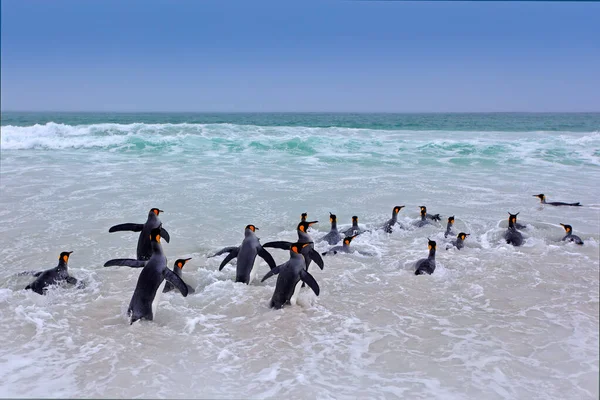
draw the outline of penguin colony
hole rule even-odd
[[[308,233],[308,228],[319,221],[307,221],[308,213],[303,213],[297,228],[298,240],[294,242],[276,241],[261,244],[256,232],[259,228],[253,225],[246,225],[242,243],[238,246],[225,247],[208,258],[227,254],[219,266],[219,270],[235,258],[237,260],[235,281],[250,284],[258,272],[254,266],[257,255],[269,265],[270,271],[262,278],[261,282],[277,275],[276,286],[270,302],[270,307],[278,309],[288,304],[295,304],[301,287],[307,286],[318,296],[320,292],[318,283],[308,270],[312,261],[321,269],[325,268],[322,256],[331,256],[340,253],[358,253],[369,257],[373,254],[356,250],[350,246],[353,239],[368,230],[359,227],[357,215],[352,217],[352,226],[343,232],[338,232],[336,215],[330,213],[331,231],[317,240],[326,242],[333,247],[320,254],[314,248],[314,241]],[[139,233],[136,259],[110,259],[103,266],[124,266],[141,269],[128,309],[130,324],[140,319],[153,320],[160,294],[176,289],[185,297],[195,290],[182,279],[182,268],[191,258],[176,260],[172,270],[167,267],[167,260],[162,248],[161,240],[170,241],[170,237],[159,218],[160,208],[151,208],[145,223],[126,223],[112,226],[108,232],[131,231]],[[65,282],[69,284],[83,286],[68,271],[68,261],[73,251],[60,252],[58,265],[54,268],[38,272],[28,271],[19,275],[32,275],[37,278],[24,288],[44,295],[49,286]],[[431,275],[436,269],[435,257],[437,244],[428,238],[428,256],[415,262],[415,275]],[[521,230],[527,227],[517,222],[517,215],[509,212],[508,227],[503,236],[507,243],[516,246],[522,245],[524,239]],[[455,216],[449,216],[444,237],[456,237],[447,244],[446,250],[453,248],[461,249],[470,233],[461,232],[456,235],[452,230]],[[412,223],[416,227],[422,227],[441,220],[440,214],[428,214],[426,206],[419,206],[421,217]],[[405,206],[394,206],[392,213],[392,218],[378,228],[391,234],[395,228],[405,229],[397,220],[398,214]],[[278,266],[266,248],[282,249],[289,251],[289,260]],[[560,224],[567,234],[561,240],[583,245],[582,239],[574,234],[572,225]],[[581,206],[581,203],[547,202],[544,194],[534,195],[539,198],[542,204],[557,206]]]

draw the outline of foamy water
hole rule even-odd
[[[1,135],[0,286],[0,340],[0,397],[152,397],[257,398],[283,396],[298,398],[480,398],[577,399],[598,398],[599,348],[600,135],[596,132],[535,132],[422,131],[214,124],[117,124],[74,125],[52,123],[26,126],[3,126]],[[299,304],[276,311],[267,307],[277,279],[259,282],[269,268],[258,258],[259,278],[249,285],[234,283],[235,264],[218,271],[222,257],[207,259],[216,249],[241,243],[245,225],[256,224],[261,242],[296,239],[295,227],[302,212],[321,222],[310,232],[315,240],[329,231],[328,212],[336,213],[341,228],[348,227],[353,214],[365,228],[375,228],[389,219],[394,205],[406,205],[398,217],[407,228],[388,235],[379,230],[356,237],[351,246],[376,255],[342,254],[324,257],[325,269],[309,268],[322,290],[318,298],[307,287],[300,293]],[[197,291],[184,299],[178,292],[164,293],[154,321],[129,324],[125,313],[140,271],[124,267],[101,267],[110,258],[135,256],[137,233],[108,233],[109,226],[125,222],[143,222],[152,206],[166,211],[160,217],[172,240],[162,244],[171,266],[176,258],[192,257],[182,276]],[[86,288],[56,287],[44,297],[23,289],[32,279],[17,272],[55,267],[60,251],[72,251],[69,270]],[[501,241],[509,212],[519,212],[519,222],[527,224],[524,245],[518,249]],[[427,238],[438,241],[437,268],[432,276],[414,276],[414,263],[427,255]],[[445,219],[455,214],[455,231],[471,233],[463,250],[446,250]],[[443,217],[442,222],[423,228],[410,227],[422,204]],[[545,193],[549,201],[580,201],[585,207],[542,207],[532,194]],[[560,242],[564,232],[559,223],[570,224],[586,245]],[[269,249],[278,264],[288,261],[287,251]],[[321,242],[315,245],[320,252],[330,247]]]

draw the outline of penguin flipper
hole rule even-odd
[[[79,281],[75,278],[71,276],[68,276],[66,279],[66,281],[70,284],[76,285],[78,282]]]
[[[221,263],[218,270],[221,271],[227,263],[229,263],[232,259],[237,257],[239,249],[240,248],[235,248],[235,249],[230,251],[230,252],[227,256]]]
[[[104,265],[104,267],[113,266],[128,266],[134,268],[141,268],[145,266],[146,262],[147,261],[143,261],[134,259],[114,259],[107,261]]]
[[[188,294],[192,294],[195,293],[195,289],[191,286],[188,284],[187,283],[188,293]]]
[[[239,248],[238,246],[229,246],[231,247],[226,247],[216,253],[212,255],[207,257],[208,258],[216,257],[217,256],[223,254],[227,252],[230,252]]]
[[[109,233],[120,231],[130,231],[137,232],[142,231],[144,225],[142,224],[128,223],[123,223],[125,224],[121,224],[113,226],[109,229]]]
[[[307,284],[314,292],[319,297],[320,289],[316,281],[312,275],[306,271],[305,270],[301,270],[300,272],[300,276],[301,280]]]
[[[161,237],[163,237],[168,244],[170,241],[170,236],[169,234],[165,229],[161,227],[161,231],[160,233]]]
[[[262,245],[262,247],[269,247],[282,249],[286,250],[290,250],[292,244],[291,242],[281,241],[272,241],[274,242],[269,242]]]
[[[276,266],[276,264],[273,258],[270,253],[261,246],[258,250],[258,255],[266,261],[270,268],[270,269],[274,269]]]
[[[185,298],[188,294],[188,286],[178,275],[173,272],[168,268],[165,268],[165,270],[163,274],[165,279],[169,282],[173,284],[179,290],[183,296]]]
[[[323,270],[324,266],[324,264],[323,260],[318,252],[312,248],[311,248],[309,252],[309,255],[312,260],[318,265],[321,270]]]
[[[279,266],[277,266],[269,271],[261,280],[261,282],[263,282],[267,279],[279,273],[281,265]]]
[[[439,214],[433,214],[435,215],[428,214],[427,217],[432,220],[437,221],[441,221],[441,218]]]

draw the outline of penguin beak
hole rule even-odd
[[[193,258],[188,258],[184,259],[184,262],[186,262],[192,259]]]

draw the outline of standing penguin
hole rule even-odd
[[[453,246],[460,250],[464,247],[464,241],[469,234],[462,232],[460,232],[457,236],[456,240],[452,240],[451,242],[451,246],[447,246],[446,250],[447,250]]]
[[[395,206],[393,209],[392,214],[392,218],[385,223],[383,227],[383,230],[388,233],[392,233],[393,229],[393,228],[396,224],[400,225],[397,220],[397,217],[400,210],[405,207],[404,205],[402,206]]]
[[[277,309],[281,308],[286,304],[295,304],[299,291],[300,282],[306,283],[314,292],[318,296],[320,292],[320,288],[312,275],[305,270],[305,262],[301,252],[303,248],[309,247],[311,243],[302,243],[298,242],[290,244],[290,258],[287,262],[276,267],[266,274],[261,281],[262,282],[274,275],[278,275],[275,290],[270,303],[270,307]]]
[[[452,229],[453,224],[455,219],[454,216],[450,216],[449,218],[448,216],[447,224],[446,233],[445,231],[444,237],[447,238],[448,236],[453,234]]]
[[[509,212],[509,225],[507,231],[505,232],[504,237],[506,240],[507,244],[511,244],[514,246],[519,246],[522,244],[523,240],[522,234],[517,230],[517,216],[519,212],[516,214],[512,214]]]
[[[318,265],[320,269],[324,269],[324,263],[319,253],[314,248],[313,241],[307,231],[311,225],[318,223],[318,221],[306,222],[308,221],[302,221],[297,225],[298,243],[309,243],[309,246],[303,246],[301,249],[301,253],[305,258],[306,271],[313,260]],[[263,247],[279,248],[280,249],[289,250],[294,243],[285,241],[274,241],[263,244]]]
[[[341,239],[341,235],[338,230],[337,227],[337,219],[336,215],[330,212],[330,218],[331,228],[330,232],[321,238],[320,241],[326,241],[328,244],[333,245],[337,244]]]
[[[217,256],[225,253],[229,253],[219,266],[219,272],[229,262],[234,258],[237,258],[236,275],[236,282],[242,282],[248,284],[253,280],[256,274],[256,269],[254,269],[254,263],[257,255],[264,259],[271,269],[275,268],[276,264],[269,252],[260,244],[259,239],[254,232],[259,229],[253,225],[247,225],[245,228],[245,237],[240,246],[236,247],[226,247],[208,258]]]
[[[121,231],[126,231],[141,232],[138,239],[137,252],[137,259],[144,261],[149,259],[152,255],[152,247],[149,239],[151,230],[163,225],[162,224],[158,216],[163,211],[157,208],[153,208],[149,211],[147,220],[144,224],[126,223],[113,226],[109,229],[109,233]],[[163,228],[161,228],[161,235],[168,244],[170,240],[168,232]]]
[[[355,235],[353,236],[349,236],[344,238],[342,246],[336,246],[331,248],[327,251],[322,253],[323,256],[330,254],[333,255],[337,254],[338,252],[347,253],[352,253],[356,252],[362,255],[369,256],[373,256],[373,253],[364,252],[356,250],[350,247],[350,244],[354,238],[359,235]]]
[[[160,225],[150,231],[150,239],[152,254],[150,258],[146,261],[131,259],[115,259],[107,261],[103,266],[128,266],[134,268],[143,268],[138,278],[135,290],[131,299],[128,309],[131,324],[140,319],[152,320],[157,308],[159,299],[162,292],[161,286],[167,281],[173,284],[181,293],[185,298],[188,294],[188,288],[184,281],[176,274],[167,268],[167,261],[160,244],[162,227]]]
[[[358,217],[353,215],[352,220],[352,226],[348,229],[346,231],[342,232],[345,236],[349,236],[356,235],[366,232],[367,231],[359,227],[358,222]]]
[[[181,278],[182,276],[182,270],[183,266],[192,258],[189,258],[185,259],[179,259],[175,261],[173,268],[173,272]],[[174,285],[167,281],[164,286],[163,293],[166,293],[174,289]],[[186,282],[186,285],[188,289],[188,294],[194,293],[195,289],[188,284]]]
[[[307,213],[305,212],[301,214],[301,222],[305,222],[307,219]]]
[[[571,225],[567,225],[560,223],[560,225],[564,228],[566,232],[566,236],[564,237],[563,237],[562,241],[568,241],[573,242],[579,245],[583,245],[584,243],[580,237],[572,234],[573,231]]]
[[[32,273],[37,279],[24,288],[27,290],[31,290],[41,295],[45,294],[48,286],[54,284],[64,281],[70,284],[77,284],[77,279],[69,275],[68,270],[68,262],[70,255],[74,252],[70,251],[71,252],[62,252],[59,257],[58,265],[54,268],[42,271]]]
[[[418,260],[415,266],[416,268],[415,275],[431,274],[435,271],[436,265],[435,258],[436,246],[436,242],[428,239],[428,245],[429,253],[428,258]]]
[[[547,202],[544,194],[539,194],[537,195],[533,195],[533,197],[538,197],[540,200],[541,204],[545,204],[555,206],[581,206],[580,202],[573,203],[557,202]]]

